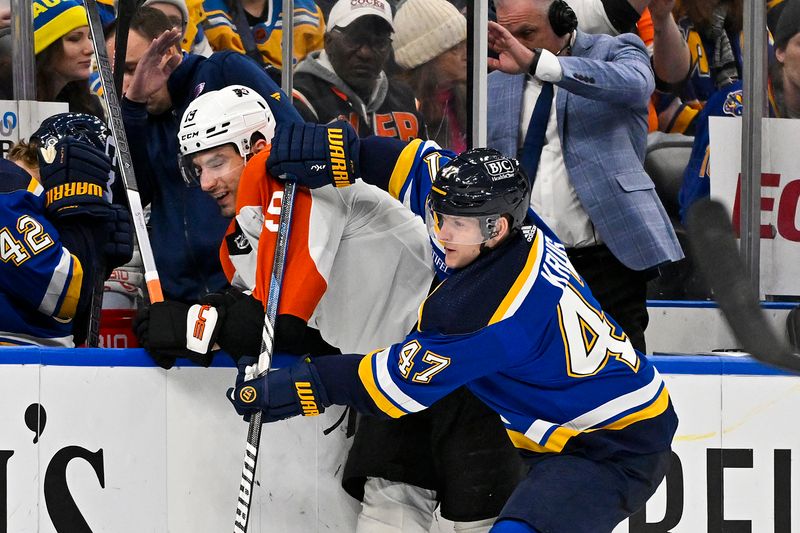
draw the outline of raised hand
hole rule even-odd
[[[182,57],[175,47],[181,40],[180,30],[172,29],[163,33],[152,42],[136,67],[132,80],[125,93],[126,98],[134,102],[144,103],[152,95],[165,86],[170,75],[180,63]]]
[[[527,48],[514,37],[511,33],[496,22],[488,21],[488,44],[491,50],[498,54],[498,58],[488,58],[488,66],[492,69],[498,70],[510,74],[515,74],[527,72],[534,59],[535,53]]]

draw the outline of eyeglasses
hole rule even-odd
[[[355,50],[359,49],[364,45],[378,53],[384,53],[388,51],[393,42],[391,37],[377,36],[373,34],[359,32],[357,33],[350,33],[343,31],[339,28],[335,28],[331,31],[341,35],[342,41],[345,47]]]

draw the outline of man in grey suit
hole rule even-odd
[[[586,34],[578,30],[575,15],[563,0],[495,0],[498,23],[489,23],[489,45],[499,53],[498,59],[489,59],[489,67],[503,71],[490,73],[488,85],[488,145],[519,159],[533,181],[532,207],[566,244],[571,262],[591,287],[601,306],[620,324],[638,350],[645,351],[644,331],[647,325],[646,285],[658,266],[684,257],[653,183],[643,168],[647,136],[647,103],[655,84],[646,48],[639,38],[628,33],[617,37]]]

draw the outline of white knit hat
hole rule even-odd
[[[394,18],[395,32],[393,38],[393,45],[396,63],[402,68],[410,69],[427,62],[466,39],[467,33],[465,17],[448,0],[407,0],[399,8]]]
[[[146,0],[141,6],[148,6],[152,7],[151,4],[158,3],[163,3],[172,5],[180,11],[183,18],[183,22],[184,30],[189,20],[189,15],[187,7],[185,0]]]

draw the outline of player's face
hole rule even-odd
[[[130,31],[126,53],[125,70],[123,78],[123,92],[127,91],[138,65],[151,43],[151,41],[141,34],[135,31]],[[168,111],[172,105],[166,82],[159,88],[150,95],[146,103],[146,108],[149,114],[158,115]],[[170,53],[166,54],[162,60],[161,67],[178,51],[173,49]]]
[[[550,3],[545,0],[504,0],[496,5],[497,22],[505,28],[525,46],[530,49],[539,48],[546,49],[553,53],[559,52],[563,45],[564,38],[559,38],[553,31],[550,25],[547,12]]]
[[[239,181],[245,162],[233,145],[226,145],[201,152],[193,157],[193,162],[195,173],[199,178],[202,190],[208,193],[217,201],[222,215],[226,217],[234,217],[236,207],[236,197]]]
[[[800,32],[787,42],[785,49],[775,49],[776,57],[783,66],[784,86],[785,90],[800,91]]]
[[[76,29],[66,35],[62,39],[63,49],[61,53],[56,56],[52,66],[53,72],[67,82],[82,80],[88,79],[91,72],[91,59],[93,52],[88,26],[84,26]]]
[[[480,254],[480,244],[472,243],[481,243],[485,240],[480,229],[478,219],[470,217],[462,217],[438,214],[439,223],[436,237],[443,245],[445,252],[445,263],[450,268],[462,268],[472,262]]]

